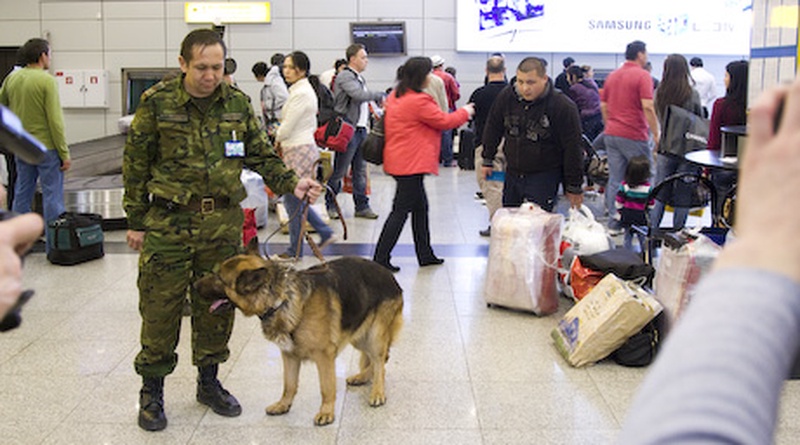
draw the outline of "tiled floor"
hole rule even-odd
[[[220,368],[225,385],[243,404],[243,415],[233,419],[219,417],[194,401],[195,370],[190,363],[190,334],[186,318],[179,348],[180,364],[166,382],[167,430],[147,434],[135,425],[140,378],[133,372],[132,361],[138,349],[139,321],[136,286],[137,256],[123,245],[124,232],[106,233],[106,258],[70,268],[50,265],[41,253],[28,255],[25,266],[26,282],[37,294],[25,308],[23,326],[0,336],[0,439],[3,444],[222,444],[361,444],[598,444],[614,442],[630,400],[646,370],[624,368],[605,362],[583,369],[572,369],[554,350],[548,333],[571,303],[562,298],[559,314],[543,317],[486,307],[482,296],[488,240],[477,235],[487,224],[486,209],[472,198],[476,189],[474,173],[445,168],[439,176],[425,179],[431,207],[431,230],[436,252],[447,259],[443,266],[419,268],[413,256],[409,227],[405,229],[392,261],[403,269],[397,276],[405,292],[405,327],[387,365],[387,405],[376,409],[367,405],[368,387],[346,388],[344,378],[356,369],[358,356],[348,347],[337,360],[336,422],[326,427],[312,426],[320,398],[314,365],[303,366],[300,391],[289,414],[268,418],[263,409],[281,395],[281,364],[278,349],[263,338],[256,319],[238,316],[231,342],[232,358]],[[340,196],[351,238],[330,248],[331,255],[354,254],[369,256],[391,203],[394,183],[375,168],[372,173],[373,206],[382,216],[376,221],[353,219],[352,199],[347,195]],[[796,381],[786,384],[779,422],[779,443],[800,443],[800,387]],[[280,252],[289,237],[279,234],[269,243],[273,252]],[[307,257],[302,264],[311,265],[317,260]]]

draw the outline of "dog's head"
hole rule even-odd
[[[280,306],[285,298],[281,290],[287,275],[291,272],[290,268],[274,261],[266,260],[259,255],[252,252],[248,245],[248,253],[235,256],[224,261],[221,265],[217,274],[208,274],[195,282],[195,289],[202,295],[209,299],[218,300],[209,308],[212,312],[219,310],[225,306],[227,302],[232,303],[247,316],[255,315],[260,316]]]

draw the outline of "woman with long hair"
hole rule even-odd
[[[309,80],[310,61],[307,55],[299,50],[285,56],[282,69],[283,74],[290,85],[288,98],[282,109],[282,121],[276,133],[276,143],[281,149],[284,162],[297,173],[300,178],[314,178],[314,165],[319,157],[319,150],[315,143],[313,134],[317,127],[318,100],[314,88]],[[289,260],[303,256],[299,237],[301,229],[301,219],[305,204],[292,194],[285,194],[283,198],[283,203],[290,218],[289,225],[290,243],[286,252],[278,255],[278,259]],[[320,249],[337,240],[332,230],[317,214],[312,208],[308,208],[308,223],[320,234]]]
[[[373,260],[395,273],[401,269],[390,263],[391,253],[398,240],[410,212],[412,219],[412,230],[417,260],[420,266],[443,264],[444,260],[435,256],[431,246],[428,215],[428,202],[423,180],[425,174],[438,174],[441,132],[464,124],[474,113],[473,105],[469,104],[449,114],[442,111],[431,96],[422,92],[428,81],[428,76],[432,69],[430,57],[411,57],[398,72],[398,85],[386,100],[384,121],[385,137],[383,170],[396,180],[396,190],[392,209],[382,229],[374,254]]]
[[[749,63],[745,60],[731,62],[727,65],[724,80],[726,88],[726,95],[713,103],[707,149],[719,152],[721,148],[721,128],[725,126],[745,125],[747,118],[747,94]],[[711,169],[711,179],[717,191],[717,215],[721,215],[725,199],[737,181],[737,172],[733,170]]]
[[[655,93],[654,103],[660,126],[665,129],[667,110],[671,104],[685,109],[699,116],[703,115],[699,94],[693,87],[687,60],[681,54],[671,54],[664,61],[662,78]],[[655,187],[666,178],[676,173],[689,172],[699,173],[699,168],[690,164],[681,157],[658,153],[657,162]],[[690,209],[686,207],[675,207],[673,217],[673,228],[679,229],[684,227]],[[651,220],[655,228],[659,226],[665,209],[664,202],[656,201],[653,211]],[[676,187],[672,192],[678,194],[689,193],[690,191]],[[673,200],[680,201],[681,200],[673,196]]]

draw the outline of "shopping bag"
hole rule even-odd
[[[678,157],[682,159],[685,154],[693,151],[702,150],[707,148],[707,140],[709,133],[709,121],[679,106],[673,105],[669,105],[666,111],[665,126],[661,136],[658,148],[659,153]]]
[[[556,348],[571,366],[579,367],[594,363],[606,357],[624,344],[627,339],[638,332],[662,310],[661,305],[640,286],[623,280],[612,274],[607,274],[588,294],[566,313],[557,326],[550,332]]]

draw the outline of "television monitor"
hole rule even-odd
[[[364,45],[369,56],[403,56],[407,54],[406,41],[405,22],[350,22],[351,39],[351,43],[360,43]]]

